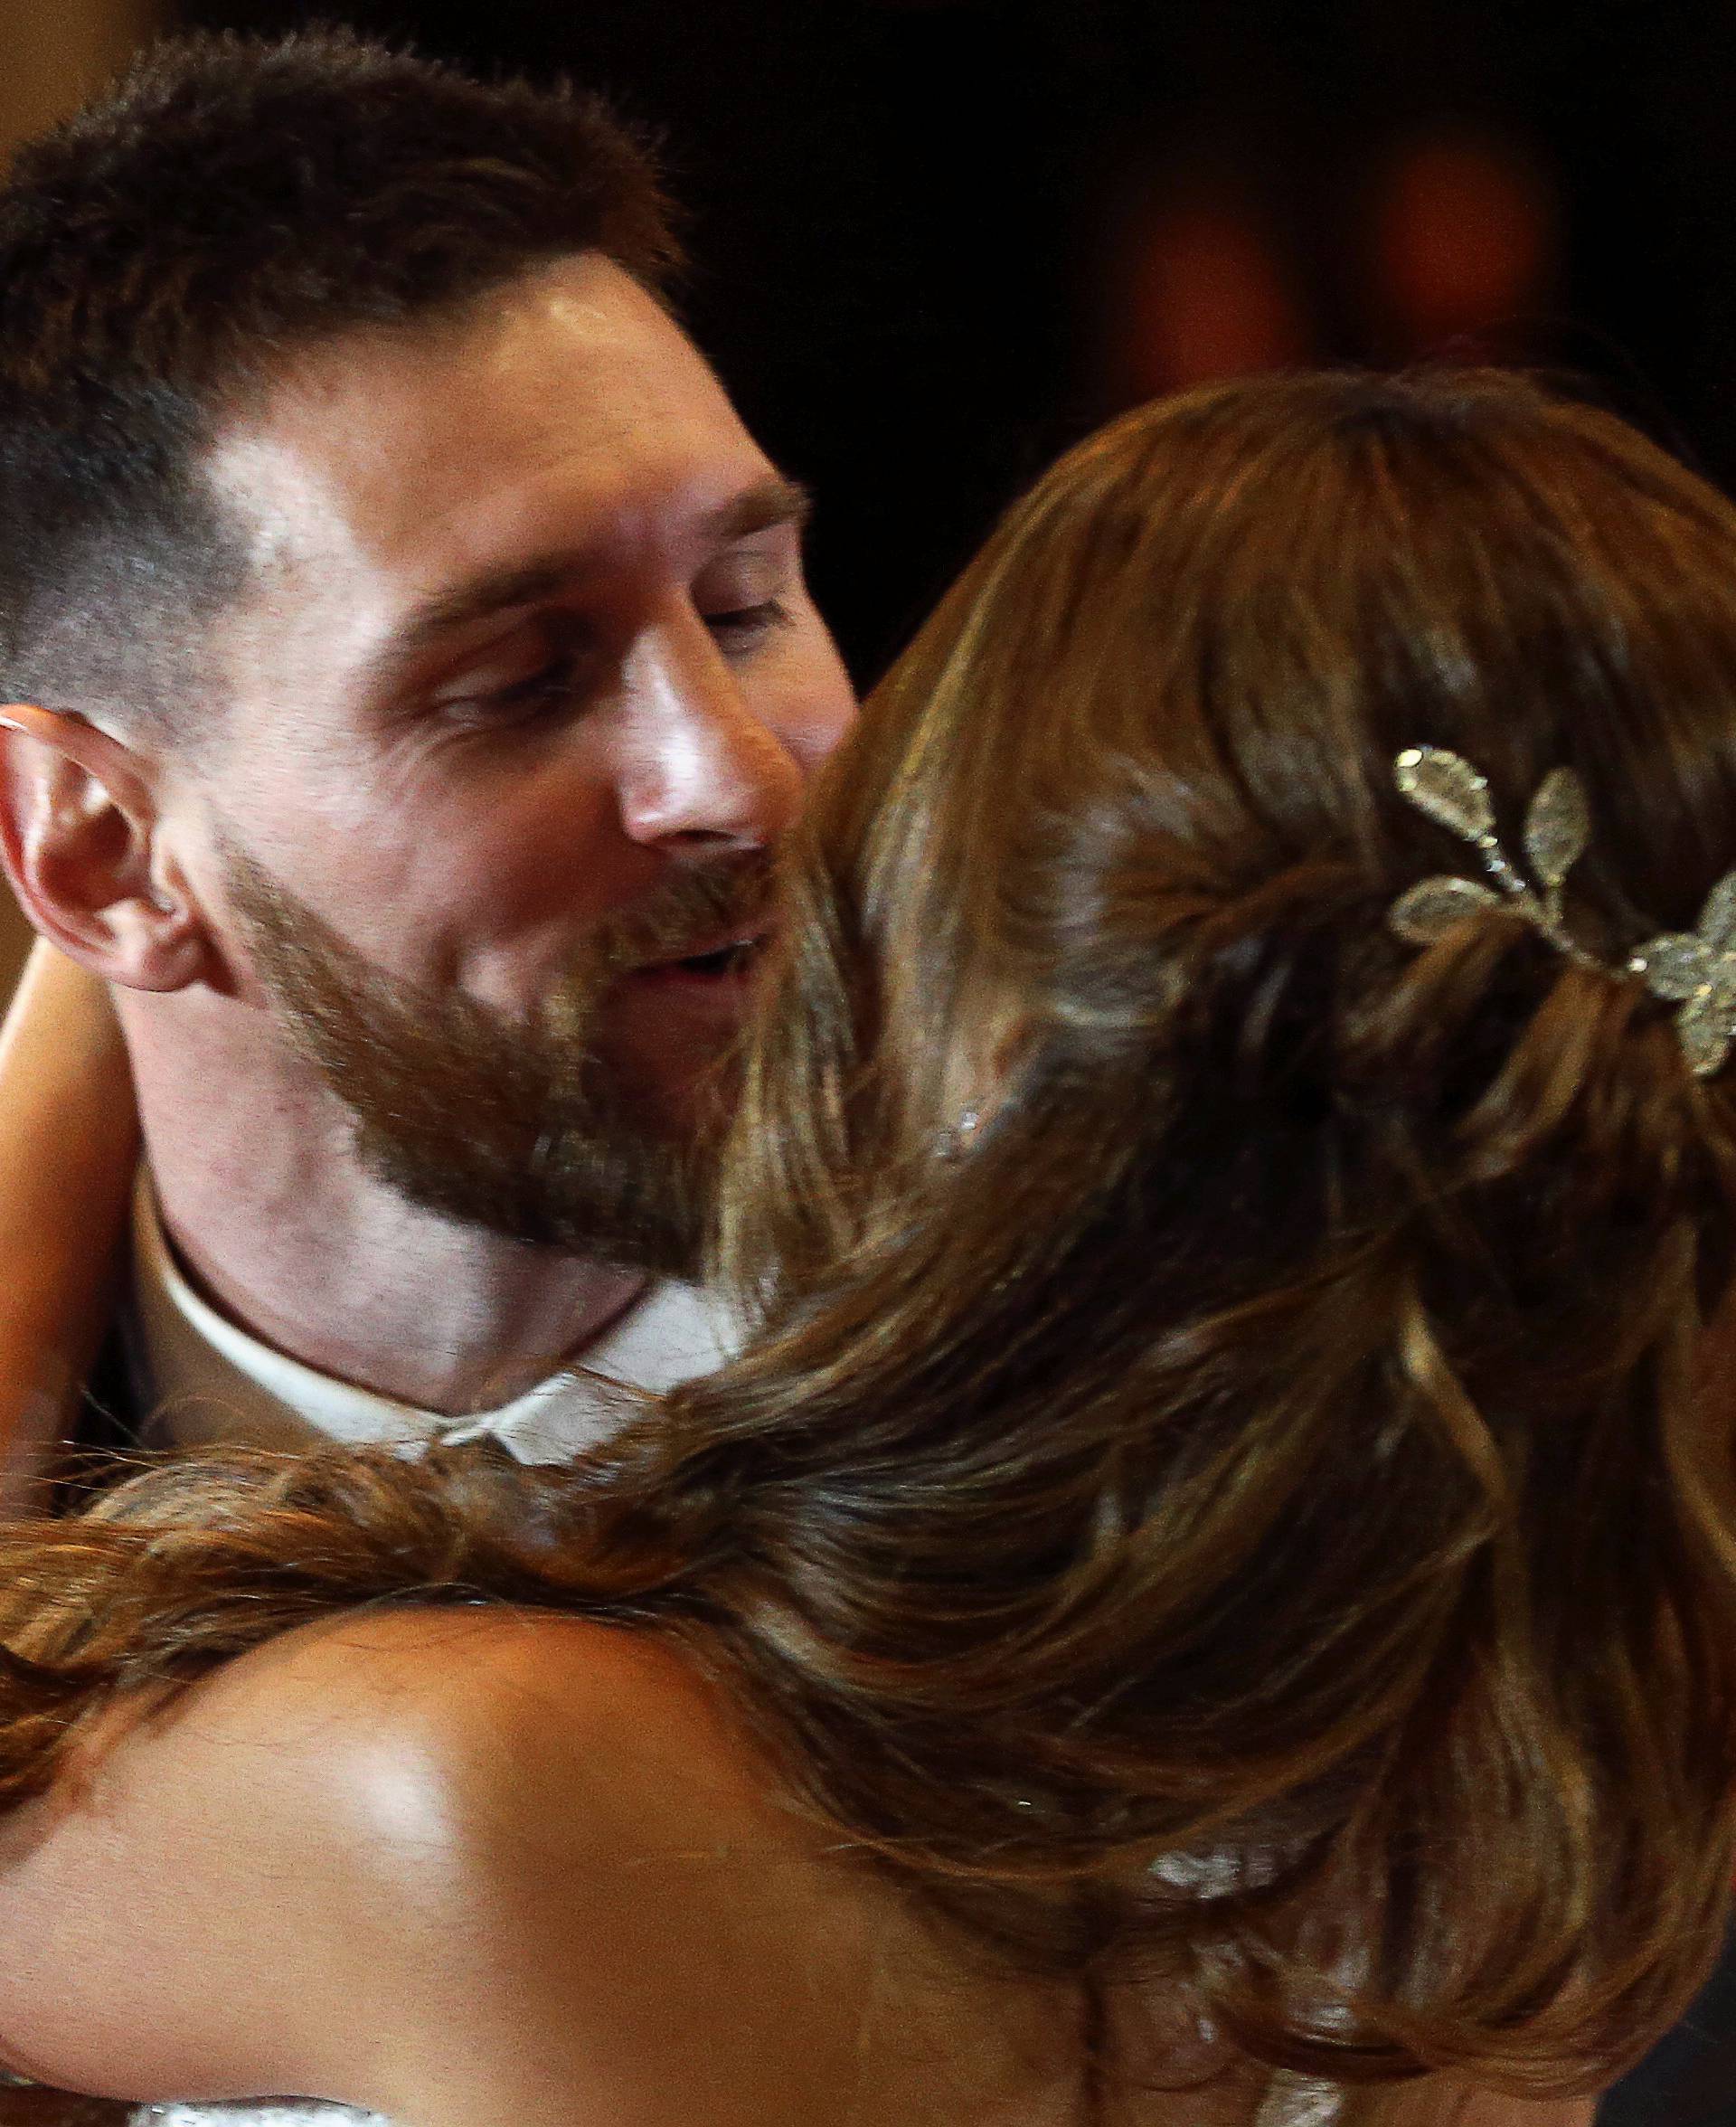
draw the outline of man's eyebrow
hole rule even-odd
[[[389,677],[448,636],[493,616],[554,596],[595,565],[594,552],[576,550],[494,571],[435,594],[414,608],[372,660],[374,678]],[[786,525],[805,525],[813,509],[809,493],[800,484],[779,475],[760,481],[707,515],[702,523],[702,536],[720,547]]]
[[[761,481],[722,506],[706,520],[705,532],[721,544],[785,525],[806,525],[813,512],[810,493],[799,483],[780,475]]]

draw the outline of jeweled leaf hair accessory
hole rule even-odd
[[[1560,768],[1546,777],[1529,807],[1524,831],[1526,850],[1541,890],[1529,884],[1501,847],[1486,780],[1458,753],[1431,746],[1401,751],[1393,766],[1398,789],[1410,805],[1475,847],[1495,885],[1444,874],[1427,878],[1401,895],[1390,910],[1390,924],[1402,937],[1419,945],[1433,943],[1466,916],[1500,905],[1532,923],[1568,957],[1581,964],[1599,965],[1566,931],[1561,917],[1564,879],[1589,841],[1589,811],[1582,785],[1572,770]]]
[[[1736,870],[1724,875],[1707,896],[1695,932],[1661,934],[1636,950],[1620,969],[1602,960],[1581,946],[1566,929],[1563,918],[1563,884],[1590,841],[1590,810],[1583,785],[1574,770],[1559,767],[1544,778],[1528,808],[1523,836],[1533,877],[1528,881],[1501,846],[1486,780],[1462,757],[1446,748],[1415,747],[1400,752],[1393,763],[1396,786],[1407,802],[1474,847],[1494,884],[1446,874],[1427,878],[1401,894],[1389,911],[1389,924],[1408,943],[1431,945],[1468,916],[1499,907],[1524,919],[1575,964],[1637,977],[1658,997],[1679,1004],[1675,1027],[1691,1071],[1697,1076],[1711,1076],[1723,1066],[1736,1040]]]
[[[1680,1004],[1675,1027],[1693,1072],[1703,1077],[1721,1070],[1736,1038],[1736,871],[1722,877],[1706,898],[1695,932],[1661,934],[1637,950],[1628,962],[1628,970],[1641,978],[1655,995]]]

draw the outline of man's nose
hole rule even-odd
[[[640,643],[629,663],[627,680],[635,700],[634,742],[620,780],[621,820],[629,837],[638,843],[690,845],[695,854],[771,846],[794,818],[802,797],[803,770],[773,720],[766,685],[731,664],[699,616],[688,613]]]

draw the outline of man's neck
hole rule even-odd
[[[644,1287],[643,1274],[512,1241],[412,1205],[359,1167],[342,1109],[296,1059],[283,1056],[252,1012],[197,991],[169,998],[117,998],[131,1052],[146,1152],[164,1227],[192,1278],[218,1309],[260,1339],[310,1366],[422,1409],[457,1415],[497,1407],[571,1360],[616,1319]]]

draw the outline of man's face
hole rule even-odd
[[[378,338],[353,335],[304,357],[213,452],[215,486],[255,531],[259,579],[219,631],[227,695],[217,733],[191,771],[196,830],[187,865],[250,988],[272,1007],[355,1114],[363,1156],[403,1191],[454,1215],[576,1250],[665,1262],[676,1253],[669,1179],[707,1119],[707,1078],[737,1026],[762,933],[765,859],[853,710],[846,677],[802,583],[799,498],[752,443],[703,360],[653,300],[609,262],[583,256],[516,282],[458,324]]]

